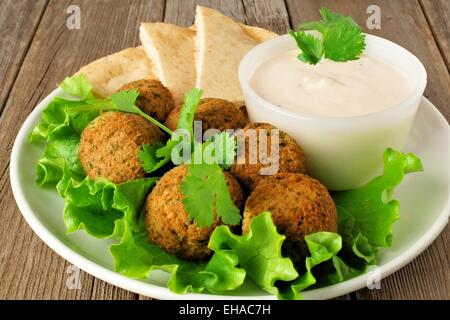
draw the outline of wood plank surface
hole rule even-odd
[[[439,47],[440,51],[446,62],[447,67],[450,71],[450,1],[446,0],[420,0],[421,5],[432,31],[437,44]]]
[[[38,102],[51,92],[60,81],[90,61],[121,49],[138,44],[138,26],[141,21],[155,21],[163,19],[164,2],[159,0],[150,1],[118,0],[91,1],[87,0],[56,0],[49,3],[40,23],[28,52],[25,57],[0,119],[0,152],[1,156],[0,167],[0,209],[2,246],[0,246],[0,298],[12,299],[25,298],[43,299],[47,298],[76,299],[110,299],[114,298],[135,299],[136,295],[109,285],[83,272],[81,280],[82,290],[69,290],[66,285],[68,275],[65,271],[69,264],[46,246],[31,230],[23,219],[15,204],[10,187],[8,171],[10,153],[14,139],[21,124]],[[70,5],[79,5],[81,12],[81,30],[69,30],[66,26],[66,8]]]
[[[23,60],[33,38],[36,29],[41,19],[47,4],[47,0],[39,0],[31,2],[27,0],[20,0],[16,1],[0,1],[0,82],[1,86],[0,95],[0,115]]]
[[[0,84],[0,209],[0,235],[2,242],[0,249],[0,299],[148,299],[110,285],[81,271],[80,289],[70,289],[68,285],[70,264],[51,250],[31,231],[18,210],[11,192],[9,178],[9,158],[14,139],[21,124],[39,101],[55,88],[56,84],[88,62],[121,49],[138,44],[138,26],[140,21],[162,21],[188,26],[193,24],[196,3],[219,9],[236,20],[252,25],[265,27],[281,34],[301,22],[318,18],[318,9],[324,5],[342,13],[352,15],[359,24],[365,25],[367,17],[366,10],[369,3],[381,7],[381,30],[365,30],[389,39],[400,44],[418,56],[426,67],[429,78],[426,94],[448,119],[450,118],[450,78],[448,73],[449,49],[449,2],[445,0],[393,0],[348,0],[344,1],[304,0],[231,0],[227,1],[161,0],[58,0],[16,1],[0,1]],[[411,263],[381,282],[381,290],[362,290],[340,299],[450,299],[449,248],[450,227],[449,226],[427,250]],[[66,8],[70,5],[79,5],[81,12],[81,30],[69,30],[66,26]]]

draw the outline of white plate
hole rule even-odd
[[[144,295],[160,299],[271,299],[275,298],[251,284],[246,284],[231,296],[222,296],[207,294],[195,294],[177,295],[168,290],[165,285],[167,274],[161,271],[154,272],[148,280],[136,280],[128,278],[113,271],[113,261],[108,249],[111,240],[100,240],[89,237],[82,231],[66,236],[62,215],[63,201],[54,190],[39,188],[35,183],[35,164],[43,151],[43,147],[28,143],[28,134],[39,121],[41,112],[53,97],[62,92],[56,89],[36,107],[26,120],[18,134],[12,151],[10,169],[12,189],[19,208],[27,222],[37,235],[51,248],[68,261],[94,276],[119,287]],[[403,183],[395,192],[395,196],[401,202],[400,219],[394,226],[393,247],[380,251],[378,259],[379,271],[371,276],[385,278],[412,260],[433,242],[448,222],[450,205],[449,198],[449,127],[447,121],[427,99],[423,98],[405,151],[414,152],[422,159],[425,171],[421,173],[407,175]],[[343,295],[366,286],[371,274],[366,274],[329,287],[307,291],[302,294],[305,299],[328,299]]]

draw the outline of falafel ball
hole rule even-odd
[[[283,244],[283,249],[284,253],[292,257],[295,262],[300,263],[304,257],[308,256],[308,249],[304,240],[305,236],[316,232],[323,231],[337,232],[337,214],[335,204],[326,187],[318,181],[303,174],[291,173],[279,173],[259,183],[248,198],[245,205],[243,223],[243,233],[248,232],[251,219],[265,211],[269,211],[271,215],[278,232],[286,236],[286,240]]]
[[[78,153],[80,161],[87,175],[94,180],[100,177],[103,177],[114,183],[120,183],[131,180],[144,177],[145,173],[138,158],[138,153],[142,144],[150,144],[156,142],[163,142],[165,137],[161,130],[140,116],[134,114],[119,112],[103,112],[88,125],[82,132],[79,147]]]
[[[197,121],[202,121],[202,126],[203,132],[209,129],[218,129],[219,131],[223,131],[227,129],[237,129],[245,127],[248,121],[246,116],[240,107],[227,100],[215,98],[206,98],[202,100],[197,108],[193,119]],[[177,128],[181,107],[178,107],[169,114],[166,120],[166,126],[172,130]]]
[[[147,198],[145,213],[145,219],[148,232],[149,240],[153,243],[158,245],[168,252],[180,258],[191,260],[199,260],[207,258],[211,253],[210,249],[207,247],[210,237],[216,226],[222,224],[221,219],[215,217],[214,223],[209,227],[200,228],[192,221],[188,221],[188,213],[185,209],[182,202],[182,196],[181,185],[187,174],[188,165],[183,165],[176,167],[169,171],[161,178]],[[225,176],[231,197],[235,205],[242,210],[244,200],[242,191],[237,181],[230,175],[225,172]]]
[[[161,122],[164,122],[169,113],[175,108],[175,102],[171,93],[158,79],[143,79],[141,80],[137,80],[124,85],[117,91],[131,90],[135,89],[140,93],[136,100],[136,106],[138,107],[147,114]]]
[[[238,152],[236,162],[231,168],[231,172],[238,180],[242,185],[251,191],[261,181],[275,174],[268,171],[265,176],[261,170],[277,163],[278,161],[278,171],[274,173],[305,173],[305,160],[303,152],[301,148],[294,139],[284,132],[279,129],[279,156],[277,161],[271,152],[271,135],[272,129],[277,129],[273,126],[266,123],[251,123],[245,127],[242,131],[237,133],[238,141],[245,143],[244,148],[238,148]],[[260,129],[266,130],[267,141],[261,141],[260,136]],[[255,135],[256,143],[252,144],[249,133],[250,130],[255,130]],[[266,150],[265,154],[260,154],[260,150]]]

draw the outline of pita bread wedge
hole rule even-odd
[[[241,28],[250,36],[256,41],[259,43],[261,43],[274,38],[278,36],[279,35],[275,33],[266,29],[254,26],[249,26],[244,24],[240,24]]]
[[[203,97],[210,97],[221,98],[233,101],[238,101],[243,100],[243,96],[240,87],[237,74],[239,62],[245,54],[258,43],[243,30],[239,24],[228,17],[215,10],[205,7],[197,6],[196,10],[195,23],[197,32],[196,43],[196,63],[197,77],[196,86],[203,89],[204,93]]]
[[[91,83],[95,94],[103,98],[107,97],[125,84],[135,80],[156,78],[152,71],[153,66],[150,60],[141,46],[138,47],[125,49],[94,61],[80,69],[76,74],[84,74],[87,80]]]
[[[154,63],[154,72],[162,82],[171,92],[177,104],[183,103],[184,93],[195,86],[196,73],[195,68],[195,30],[185,28],[170,24],[160,23],[142,23],[140,27],[140,39],[147,54]]]

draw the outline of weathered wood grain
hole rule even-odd
[[[8,171],[10,153],[14,139],[21,124],[39,101],[55,88],[56,84],[90,61],[121,49],[138,44],[138,26],[140,21],[155,21],[163,19],[164,2],[160,0],[149,1],[115,0],[101,1],[75,0],[49,2],[28,52],[25,57],[0,119],[0,209],[0,235],[2,242],[0,249],[0,298],[33,298],[37,299],[50,298],[98,298],[105,299],[120,298],[135,299],[136,295],[113,287],[82,272],[82,290],[69,290],[66,285],[68,275],[65,272],[68,264],[41,241],[26,224],[16,206],[10,189]],[[81,30],[66,29],[66,8],[72,4],[81,6]]]
[[[47,4],[47,0],[41,0],[33,1],[22,0],[18,1],[1,1],[0,4],[0,99],[0,115],[2,111],[24,57],[33,38],[36,29],[40,21]]]
[[[235,20],[246,24],[266,28],[278,33],[286,33],[289,27],[289,19],[287,13],[286,7],[283,0],[272,1],[268,0],[246,0],[242,1],[238,0],[221,1],[207,0],[198,1],[192,0],[179,1],[175,0],[167,0],[166,3],[164,22],[185,26],[190,26],[194,23],[195,11],[196,5],[202,5],[216,9],[229,16]]]
[[[180,1],[174,0],[167,0],[165,5],[164,22],[175,24],[188,27],[194,24],[195,10],[196,5],[200,5],[210,7],[219,10],[228,16],[240,22],[245,22],[245,11],[241,0],[222,0],[218,1],[212,0],[199,0],[201,1],[191,0]]]
[[[446,62],[447,67],[450,71],[450,1],[446,0],[420,0],[421,5],[432,31],[437,44],[439,47],[440,51]]]
[[[361,0],[331,1],[319,0],[315,1],[293,0],[286,0],[289,14],[291,18],[291,23],[295,26],[301,22],[319,19],[319,9],[324,6],[346,15],[351,15],[357,23],[364,27],[365,32],[386,38],[404,47],[414,54],[423,62],[428,74],[428,83],[425,94],[446,117],[450,120],[450,79],[447,68],[437,46],[420,5],[417,0]],[[366,10],[369,5],[378,5],[381,10],[381,29],[368,30],[366,23],[368,16]]]

